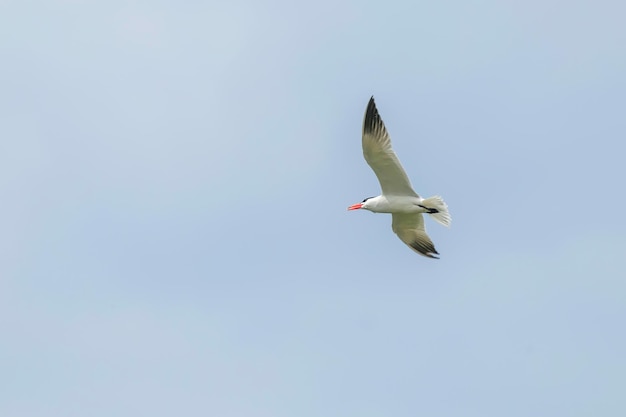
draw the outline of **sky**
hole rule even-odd
[[[615,1],[330,1],[304,2],[235,0],[230,2],[4,0],[0,6],[0,413],[6,417],[151,416],[281,417],[346,416],[626,416],[626,222],[623,215],[626,145],[626,4]],[[442,259],[426,259],[409,250],[392,232],[390,216],[345,208],[381,192],[375,176],[362,158],[360,133],[365,106],[373,94],[395,148],[418,194],[444,196],[453,219],[449,230],[426,218],[426,227]]]

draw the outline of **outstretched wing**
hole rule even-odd
[[[426,233],[424,225],[424,220],[421,213],[412,213],[408,214],[400,213],[392,213],[392,229],[402,241],[415,251],[420,254],[427,257],[438,259],[438,254],[432,241]]]
[[[391,141],[383,122],[377,110],[373,96],[369,102],[366,111],[363,124],[362,146],[363,150],[364,158],[375,173],[381,186],[382,192],[385,195],[419,196],[413,189],[410,181],[391,146]]]

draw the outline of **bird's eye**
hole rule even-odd
[[[366,198],[361,202],[364,203],[370,198]]]

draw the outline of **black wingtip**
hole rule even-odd
[[[369,133],[373,131],[375,127],[379,122],[380,117],[378,113],[374,99],[374,95],[370,99],[366,110],[363,127],[363,133]]]
[[[440,255],[435,248],[433,243],[429,241],[423,241],[417,240],[408,245],[418,253],[424,256],[434,259],[439,259],[439,257],[434,255]]]

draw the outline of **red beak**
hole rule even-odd
[[[356,203],[358,204],[354,204],[348,207],[348,210],[352,210],[361,209],[363,204],[364,203]]]

